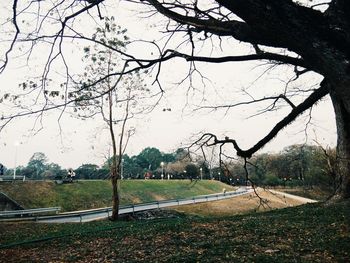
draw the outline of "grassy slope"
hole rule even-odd
[[[5,183],[0,184],[0,191],[4,192],[26,208],[30,208],[56,206],[61,206],[63,211],[68,211],[93,208],[103,207],[111,205],[111,185],[109,181],[81,181],[70,184],[57,185],[53,182],[40,182],[28,181],[26,182]],[[170,181],[148,180],[125,180],[121,182],[121,192],[122,204],[138,203],[164,199],[181,198],[199,195],[221,192],[224,187],[229,190],[230,187],[216,181],[205,181],[191,182],[188,180],[174,180]]]
[[[49,261],[54,262],[228,262],[350,262],[350,202],[344,202],[333,205],[313,204],[262,213],[219,218],[201,218],[187,217],[157,221],[127,222],[114,222],[105,221],[81,224],[6,224],[0,225],[0,244],[8,244],[25,240],[42,239],[42,241],[0,248],[0,261],[5,258],[7,262]],[[48,236],[54,239],[47,240]]]

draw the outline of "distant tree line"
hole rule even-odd
[[[16,174],[19,175],[24,176],[28,179],[38,180],[45,179],[49,179],[61,176],[61,177],[66,176],[68,170],[62,168],[61,166],[55,163],[50,163],[47,157],[44,153],[40,152],[35,152],[32,156],[26,166],[20,166],[16,167]],[[13,175],[15,169],[8,169],[4,166],[4,175]]]
[[[247,172],[248,172],[251,183],[261,186],[302,186],[307,188],[320,187],[326,190],[332,190],[336,188],[335,171],[336,154],[335,149],[330,148],[326,149],[319,146],[307,145],[293,145],[285,148],[280,152],[275,154],[269,153],[265,153],[257,155],[251,159],[245,171],[243,161],[239,160],[232,162],[227,165],[227,170],[233,180],[241,181],[245,181]]]
[[[335,149],[325,149],[319,146],[305,145],[294,145],[284,148],[280,153],[265,153],[257,155],[251,159],[245,169],[243,161],[239,159],[228,162],[224,162],[221,166],[211,164],[202,157],[192,158],[186,150],[181,148],[172,153],[163,153],[159,149],[152,147],[145,148],[138,155],[130,156],[126,154],[122,156],[122,175],[123,179],[143,179],[147,178],[154,179],[197,179],[201,178],[206,179],[214,179],[234,185],[245,185],[251,183],[261,186],[275,186],[279,185],[288,186],[302,186],[310,188],[317,186],[330,189],[334,188],[335,178],[334,165],[336,157],[335,154]],[[17,167],[16,174],[25,176],[29,179],[49,179],[64,178],[67,174],[67,170],[54,163],[50,163],[44,153],[39,152],[33,154],[26,166],[21,166]],[[74,170],[76,175],[75,179],[107,179],[109,176],[109,166],[112,161],[108,160],[100,166],[93,164],[83,164]],[[7,169],[4,166],[4,173],[7,175],[13,175],[13,169]],[[247,172],[249,176],[249,180],[247,180]]]
[[[180,149],[173,153],[164,153],[159,150],[160,149],[148,147],[135,156],[123,155],[122,159],[123,169],[123,178],[128,179],[143,179],[146,172],[152,173],[152,178],[160,178],[161,173],[168,174],[171,172],[172,178],[178,178],[187,173],[186,168],[188,168],[188,175],[194,177],[199,176],[199,169],[196,165],[191,163],[187,157],[187,151]],[[68,170],[55,163],[50,163],[46,155],[42,152],[38,152],[33,154],[26,166],[20,166],[16,167],[16,174],[24,176],[28,179],[40,180],[45,179],[53,179],[66,176]],[[109,167],[111,163],[111,158],[101,165],[101,166],[89,163],[83,164],[74,170],[76,179],[108,179],[110,170]],[[12,175],[14,171],[3,166],[2,169],[5,175]]]

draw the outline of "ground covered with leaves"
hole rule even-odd
[[[107,221],[79,224],[4,224],[0,224],[0,261],[5,262],[350,262],[350,201],[329,205],[319,203],[306,205],[267,212],[216,218],[210,217],[194,217],[182,216],[175,218],[135,221],[111,222]]]

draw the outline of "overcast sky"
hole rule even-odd
[[[171,152],[183,145],[190,143],[194,135],[204,131],[211,132],[237,139],[238,143],[244,148],[250,147],[265,135],[290,109],[286,107],[278,112],[274,112],[248,119],[264,105],[258,105],[251,107],[240,107],[227,111],[223,110],[214,112],[206,110],[197,110],[197,105],[219,105],[249,100],[249,96],[241,91],[244,87],[257,98],[261,98],[268,91],[274,94],[285,87],[285,83],[291,75],[292,70],[285,67],[262,74],[266,68],[256,63],[231,63],[223,65],[214,65],[198,64],[199,69],[208,79],[205,84],[205,89],[199,78],[195,78],[194,87],[199,90],[189,90],[188,81],[179,87],[176,83],[185,76],[188,65],[182,61],[177,60],[168,62],[162,69],[161,80],[166,92],[159,104],[150,114],[141,116],[131,121],[128,125],[136,127],[136,133],[131,139],[126,152],[131,155],[138,154],[144,147],[156,147],[165,152]],[[58,163],[65,168],[71,167],[76,168],[82,164],[89,163],[102,164],[109,152],[109,138],[104,125],[99,118],[84,121],[64,115],[58,124],[59,112],[52,112],[44,115],[42,122],[43,129],[34,135],[31,129],[35,124],[35,119],[29,117],[14,120],[0,134],[0,162],[7,167],[14,167],[16,161],[16,165],[26,165],[30,157],[36,152],[44,152],[48,157],[50,162]],[[334,113],[328,97],[313,108],[311,124],[307,115],[302,116],[299,120],[285,129],[270,143],[262,151],[278,151],[289,145],[297,143],[312,143],[316,139],[325,146],[334,146],[336,141]],[[12,57],[13,61],[8,68],[0,77],[1,88],[0,97],[8,90],[16,90],[19,83],[32,74],[36,68],[32,65],[24,66]],[[154,28],[149,28],[152,24],[151,20],[141,20],[126,11],[118,16],[121,25],[128,27],[129,33],[132,38],[148,38],[151,33],[157,38]],[[292,84],[294,87],[311,86],[319,82],[319,76],[309,74]],[[232,48],[232,42],[223,43],[226,54],[237,54],[246,51],[246,47]],[[151,51],[146,49],[145,45],[135,44],[132,48],[132,53],[149,55]],[[0,107],[0,113],[4,114],[12,110],[11,105],[2,103]],[[76,68],[80,67],[80,60],[76,60]],[[2,44],[0,53],[3,54],[4,50]],[[301,100],[294,98],[295,104]],[[162,111],[169,107],[172,111]],[[40,65],[40,55],[37,56]]]

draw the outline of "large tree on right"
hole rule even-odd
[[[227,0],[205,1],[170,1],[144,0],[160,13],[177,23],[176,31],[180,32],[187,31],[194,43],[193,34],[202,33],[206,39],[213,36],[232,37],[240,41],[252,44],[256,52],[240,56],[210,57],[203,57],[172,51],[164,54],[163,59],[168,59],[172,57],[181,57],[191,62],[196,61],[202,61],[214,63],[221,63],[231,61],[264,60],[272,61],[278,64],[289,64],[294,66],[297,76],[306,72],[312,71],[322,75],[323,79],[318,88],[311,91],[304,101],[296,105],[288,97],[286,93],[274,98],[284,100],[292,107],[290,113],[274,126],[269,133],[253,146],[247,150],[242,149],[234,139],[228,138],[220,139],[212,134],[204,134],[198,142],[208,145],[217,144],[221,145],[229,143],[233,145],[238,155],[244,158],[249,158],[277,135],[286,126],[328,94],[331,98],[335,113],[338,139],[337,144],[337,159],[338,187],[335,198],[350,198],[350,33],[350,0],[336,0],[324,2],[304,1],[304,5],[299,2],[290,0]]]

